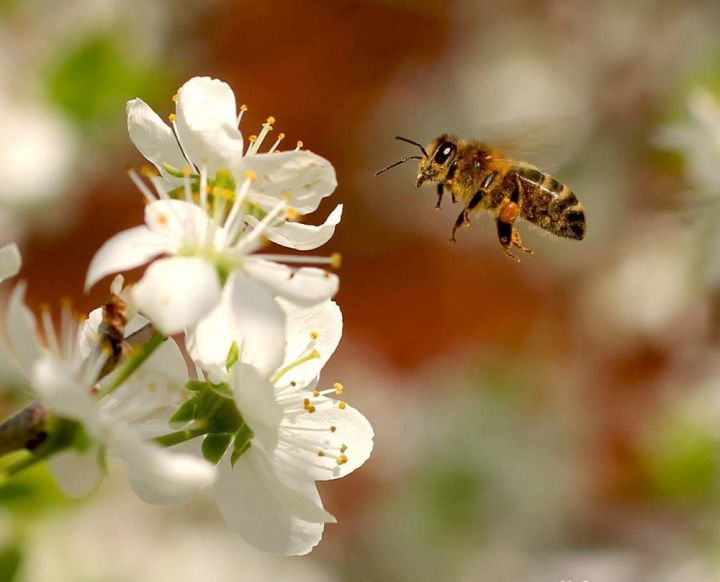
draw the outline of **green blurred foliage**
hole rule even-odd
[[[124,125],[125,113],[122,104],[128,100],[140,95],[150,103],[157,102],[171,94],[175,85],[175,79],[168,67],[145,59],[133,53],[126,37],[116,31],[103,31],[87,38],[75,46],[59,51],[57,59],[50,65],[46,79],[49,98],[57,106],[85,132],[98,133],[106,127]]]
[[[16,579],[22,560],[22,549],[20,544],[12,544],[0,549],[0,581],[7,582],[12,582]]]

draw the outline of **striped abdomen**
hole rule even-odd
[[[570,189],[550,176],[530,167],[519,167],[513,171],[520,177],[522,187],[520,205],[522,218],[558,236],[580,240],[584,238],[586,226],[584,208],[575,195]]]

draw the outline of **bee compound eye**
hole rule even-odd
[[[437,149],[434,156],[434,161],[439,164],[443,164],[452,156],[456,149],[455,143],[449,142],[443,142]]]

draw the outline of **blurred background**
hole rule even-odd
[[[279,559],[257,553],[225,529],[210,498],[178,510],[149,507],[128,494],[123,478],[112,479],[84,503],[64,501],[42,468],[0,487],[0,580],[18,582],[165,580],[475,581],[704,582],[720,578],[720,48],[718,1],[464,0],[278,0],[272,1],[0,0],[0,242],[20,241],[32,307],[68,296],[85,312],[105,299],[102,284],[86,297],[81,288],[90,257],[106,238],[142,221],[142,199],[123,171],[142,162],[126,134],[124,101],[139,95],[165,117],[174,107],[169,97],[192,75],[209,75],[228,81],[248,110],[240,129],[253,134],[269,114],[277,118],[276,128],[334,163],[340,186],[312,220],[318,224],[337,202],[345,203],[345,218],[327,249],[344,253],[338,301],[345,315],[345,336],[323,379],[345,383],[348,401],[365,412],[376,430],[376,453],[350,478],[321,487],[326,506],[338,519],[309,558]],[[587,209],[588,232],[583,242],[559,240],[521,224],[524,241],[536,254],[515,265],[502,254],[490,217],[477,218],[452,247],[447,240],[459,207],[435,209],[434,189],[415,190],[412,163],[376,178],[375,170],[415,151],[392,138],[401,134],[425,143],[443,131],[481,139],[499,128],[528,137],[527,161],[539,164],[574,190]],[[0,406],[6,413],[19,406],[8,372]],[[555,133],[544,145],[531,128],[539,122]]]

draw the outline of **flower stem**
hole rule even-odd
[[[165,447],[169,447],[192,439],[207,433],[206,428],[196,428],[194,429],[185,429],[177,431],[154,438],[153,441]]]
[[[167,338],[158,332],[155,332],[145,344],[138,348],[132,353],[128,357],[118,368],[108,384],[104,386],[101,392],[101,397],[105,396],[113,392],[133,374],[152,354]]]

